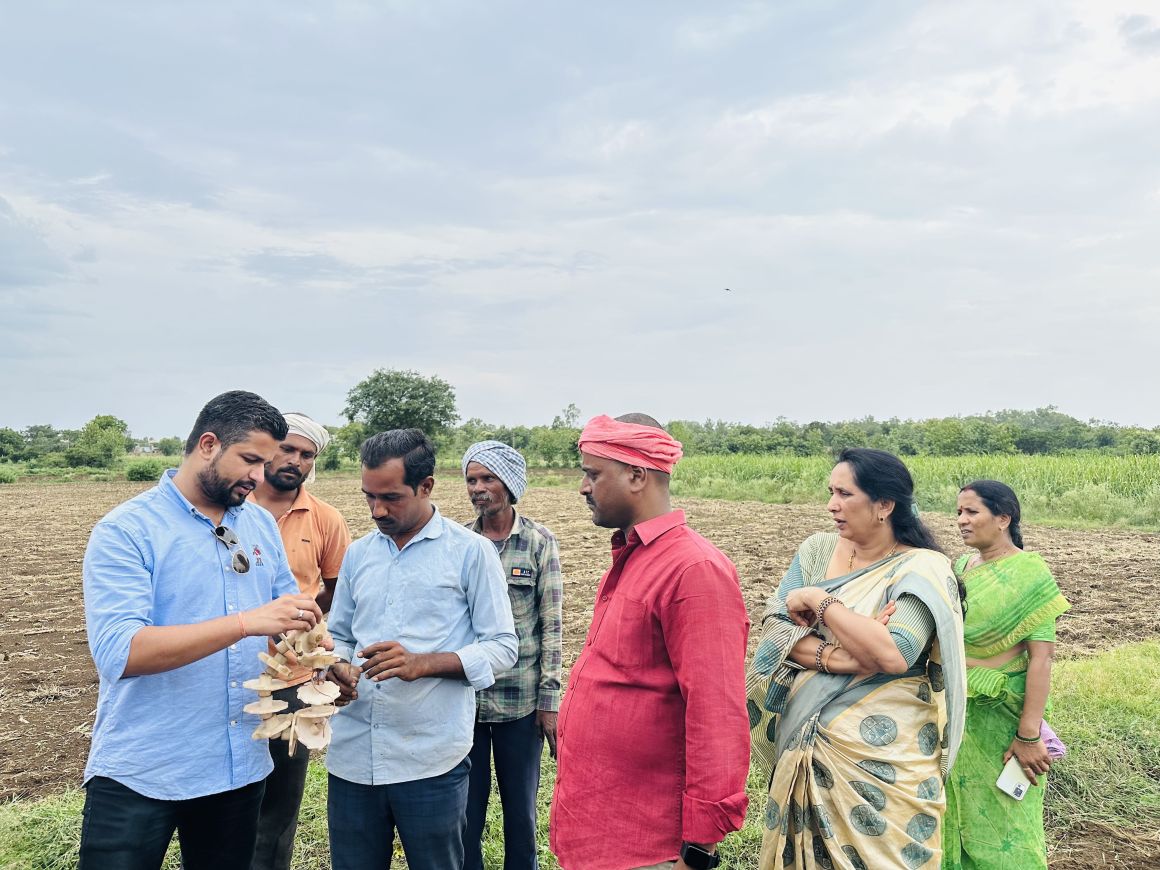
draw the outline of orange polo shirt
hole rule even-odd
[[[343,515],[334,507],[315,497],[304,487],[300,487],[298,494],[290,509],[276,519],[290,567],[302,593],[315,597],[322,591],[322,578],[337,578],[345,552],[352,539]],[[307,681],[312,673],[307,669],[292,666],[292,674],[287,680],[292,686]]]
[[[344,518],[336,508],[315,497],[304,487],[300,487],[298,495],[288,511],[276,518],[289,564],[302,593],[315,597],[322,591],[322,578],[337,578],[345,552],[352,539]]]

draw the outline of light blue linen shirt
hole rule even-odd
[[[333,738],[327,754],[327,769],[337,777],[360,784],[380,785],[432,777],[450,771],[469,753],[474,739],[475,691],[493,685],[496,675],[516,664],[518,645],[503,569],[492,542],[443,516],[436,510],[426,525],[400,550],[389,536],[375,530],[349,546],[340,572],[328,623],[337,656],[360,665],[357,652],[376,642],[396,640],[410,653],[456,652],[467,679],[429,678],[406,682],[394,677],[377,683],[364,678],[358,683],[359,698],[332,718]]]
[[[183,800],[236,789],[265,778],[273,768],[266,740],[251,739],[260,718],[241,709],[258,697],[241,685],[265,669],[256,655],[267,650],[267,638],[251,636],[196,662],[159,674],[123,677],[133,637],[143,626],[191,624],[254,608],[297,589],[273,516],[252,502],[227,510],[222,523],[234,530],[252,565],[245,575],[231,569],[231,551],[212,534],[216,524],[198,510],[178,491],[169,469],[155,487],[116,507],[93,528],[83,563],[84,603],[89,644],[100,678],[97,714],[84,781],[96,776],[108,777],[149,798]]]

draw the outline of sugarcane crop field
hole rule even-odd
[[[1160,616],[1154,602],[1160,599],[1160,534],[1127,528],[1062,528],[1032,523],[1024,527],[1027,546],[1044,554],[1073,608],[1060,620],[1052,722],[1071,750],[1052,772],[1047,803],[1052,868],[1160,867]],[[112,507],[148,487],[147,483],[81,480],[68,482],[19,481],[2,487],[5,534],[0,543],[6,590],[0,639],[0,797],[0,866],[7,868],[71,867],[79,840],[82,775],[95,715],[98,680],[86,644],[80,567],[91,526]],[[679,493],[694,488],[689,476],[675,488],[692,525],[717,544],[738,566],[751,621],[757,626],[767,599],[805,536],[831,526],[819,496],[813,504],[782,504],[702,498]],[[521,510],[552,528],[558,537],[565,576],[565,671],[577,657],[591,614],[596,584],[609,561],[608,531],[595,527],[570,474],[542,475],[521,502]],[[295,866],[326,868],[325,775],[315,762],[304,806]],[[320,478],[312,490],[340,509],[356,537],[373,529],[356,476],[349,472]],[[764,795],[756,776],[752,779],[750,825],[726,842],[727,867],[755,867]],[[466,520],[471,512],[455,470],[438,470],[435,502],[449,516]],[[950,510],[923,514],[949,553],[963,551]],[[488,831],[489,856],[502,855],[500,819],[494,813]],[[545,758],[541,824],[545,827],[552,763]],[[554,866],[544,838],[541,843],[543,866]]]

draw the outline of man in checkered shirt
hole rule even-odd
[[[519,514],[514,506],[526,489],[526,460],[511,446],[492,440],[473,444],[465,453],[462,464],[469,497],[478,517],[470,527],[494,543],[504,568],[519,645],[518,661],[513,669],[497,677],[494,686],[478,693],[476,722],[471,761],[463,870],[483,870],[481,840],[490,793],[492,756],[504,813],[504,870],[533,870],[538,867],[536,844],[536,801],[543,744],[546,739],[551,757],[556,756],[556,723],[560,700],[563,586],[556,538],[546,527]]]

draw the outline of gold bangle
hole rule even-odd
[[[833,644],[827,641],[822,641],[817,648],[815,654],[815,660],[816,670],[822,673],[830,673],[823,661],[823,654],[826,647],[833,647]]]

